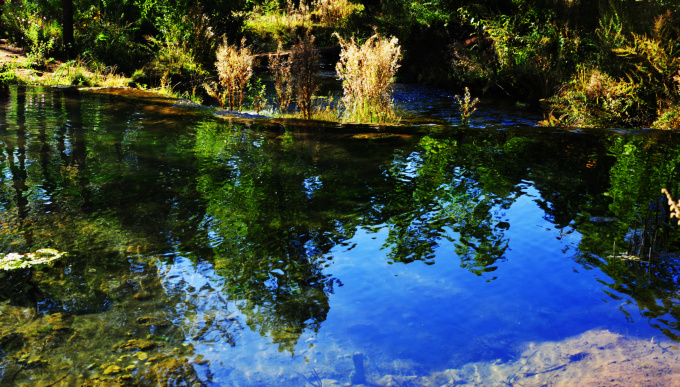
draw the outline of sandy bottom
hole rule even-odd
[[[529,344],[518,359],[509,362],[475,363],[468,364],[459,369],[450,369],[424,377],[387,375],[377,380],[368,380],[366,385],[373,386],[571,386],[680,386],[680,352],[674,343],[661,342],[656,338],[645,340],[630,338],[604,330],[594,330],[559,342],[549,342],[538,344]],[[323,380],[323,386],[338,386],[343,384],[332,380]]]

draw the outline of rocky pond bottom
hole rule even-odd
[[[8,87],[0,95],[0,309],[0,384],[21,386],[122,385],[290,386],[373,385],[675,385],[678,380],[679,229],[670,220],[662,186],[678,197],[674,167],[680,160],[679,136],[660,131],[563,130],[530,126],[527,112],[486,102],[469,127],[435,111],[445,96],[400,85],[398,98],[411,113],[403,125],[379,127],[218,115],[143,92]]]

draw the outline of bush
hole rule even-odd
[[[148,67],[155,72],[161,77],[171,78],[174,76],[193,79],[203,75],[205,72],[194,56],[193,51],[185,45],[181,45],[174,41],[167,41],[163,43],[153,40],[157,44],[158,48],[157,54]]]
[[[4,85],[8,84],[17,83],[18,79],[16,72],[16,63],[12,62],[4,62],[0,64],[0,85]]]
[[[568,80],[568,75],[574,71],[581,49],[581,42],[576,32],[565,26],[560,26],[549,16],[539,16],[533,12],[528,15],[516,15],[512,16],[500,15],[486,21],[487,25],[486,31],[488,35],[494,42],[493,46],[498,63],[498,78],[531,100],[547,98],[553,95],[562,83]]]
[[[352,121],[377,122],[386,122],[395,118],[391,96],[392,86],[399,64],[401,53],[397,38],[385,39],[376,34],[371,37],[359,48],[353,39],[348,42],[336,35],[340,41],[341,49],[340,59],[336,66],[337,74],[342,81],[343,91],[343,97],[342,101],[345,108],[345,118]]]
[[[92,20],[76,31],[76,45],[83,55],[89,62],[109,66],[116,66],[122,71],[128,74],[141,67],[153,57],[151,42],[142,40],[137,34],[137,27],[133,25],[122,25],[101,20]]]
[[[676,105],[660,112],[659,116],[655,122],[653,123],[652,127],[657,129],[672,130],[680,130],[680,106]]]

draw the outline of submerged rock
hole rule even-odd
[[[151,369],[159,386],[177,386],[181,385],[194,386],[205,386],[199,378],[193,366],[184,358],[168,357],[155,364]]]
[[[595,216],[590,218],[590,222],[597,223],[611,223],[619,221],[619,219],[618,218],[610,217],[599,216]]]
[[[132,339],[127,341],[121,342],[113,346],[111,350],[117,351],[115,350],[137,351],[135,350],[144,351],[149,350],[161,345],[159,343],[145,340],[137,339]]]
[[[0,336],[0,360],[4,359],[7,354],[21,350],[25,344],[25,339],[23,335],[18,333],[13,333],[9,334]]]

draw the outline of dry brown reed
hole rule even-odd
[[[276,91],[276,102],[279,107],[281,114],[284,114],[287,110],[291,102],[293,94],[292,85],[292,78],[291,69],[292,63],[290,56],[285,57],[282,53],[282,46],[280,43],[276,55],[270,55],[269,60],[269,68],[274,77],[274,84]]]
[[[336,69],[343,86],[343,97],[342,102],[345,108],[345,118],[351,121],[372,122],[386,122],[396,119],[391,98],[394,78],[398,69],[401,55],[401,48],[396,37],[390,39],[382,38],[377,34],[373,35],[360,47],[355,43],[354,39],[346,41],[336,34],[336,37],[340,40],[341,48],[340,60],[336,65]]]
[[[670,218],[675,218],[679,219],[678,222],[679,227],[680,225],[680,206],[677,201],[673,200],[672,196],[666,188],[664,188],[660,191],[665,194],[667,199],[668,199],[668,204],[670,208]]]
[[[209,94],[217,98],[222,106],[228,105],[230,110],[241,110],[242,108],[248,85],[253,73],[252,69],[254,60],[251,50],[245,43],[245,38],[243,38],[240,47],[233,45],[229,45],[226,41],[217,49],[217,60],[215,64],[217,68],[220,83],[224,90],[224,93],[219,93],[214,85],[203,84]]]
[[[304,37],[292,48],[290,56],[290,65],[292,89],[297,105],[305,119],[311,118],[313,111],[312,97],[316,89],[316,77],[318,70],[318,54],[314,48],[314,42],[315,38],[308,30]]]

